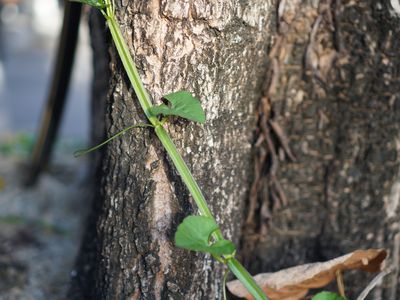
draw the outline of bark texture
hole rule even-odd
[[[243,211],[251,174],[251,153],[252,129],[255,124],[254,111],[259,98],[267,61],[272,2],[263,0],[253,0],[245,3],[237,0],[209,1],[125,1],[117,1],[117,15],[122,31],[135,58],[144,83],[157,104],[164,94],[183,89],[193,92],[202,102],[207,118],[205,126],[177,120],[168,125],[168,130],[191,168],[227,238],[238,241]],[[214,263],[209,256],[199,255],[175,248],[173,244],[173,236],[177,226],[184,217],[197,211],[177,173],[151,130],[137,129],[106,146],[101,164],[100,184],[96,186],[94,208],[82,249],[77,273],[71,293],[77,299],[213,299],[221,296],[221,266]],[[105,121],[108,136],[132,124],[146,121],[133,93],[114,47],[109,46],[111,78],[104,83],[109,87],[106,103],[106,112],[102,117]],[[104,78],[104,71],[97,69],[94,79]],[[96,25],[92,32],[97,35],[105,27]],[[105,58],[103,54],[96,52],[95,63]]]
[[[396,269],[370,298],[397,300],[399,251],[400,155],[400,64],[399,15],[391,7],[389,1],[316,0],[312,1],[281,0],[277,8],[276,35],[269,55],[268,80],[260,104],[256,147],[255,176],[250,195],[242,242],[243,254],[251,271],[258,272],[274,271],[286,267],[308,262],[326,260],[359,248],[384,247],[390,251],[390,264],[396,265]],[[354,299],[367,283],[365,276],[350,274],[346,285],[349,299]]]

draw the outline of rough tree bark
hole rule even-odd
[[[127,1],[117,1],[117,15],[122,31],[135,58],[144,83],[154,100],[159,104],[162,95],[182,89],[191,91],[201,99],[207,118],[205,126],[177,120],[168,125],[168,130],[194,173],[227,237],[237,242],[240,234],[241,219],[251,175],[251,153],[252,129],[255,125],[254,111],[260,95],[267,61],[272,5],[270,1],[254,0],[244,3],[238,0],[210,1]],[[173,236],[177,226],[186,215],[197,211],[166,153],[150,130],[135,130],[105,147],[97,174],[99,179],[95,186],[93,211],[84,240],[76,274],[69,298],[78,299],[211,299],[220,298],[222,268],[207,256],[177,249],[173,244]],[[93,98],[106,102],[105,110],[96,109],[97,118],[103,119],[108,136],[134,123],[139,123],[145,120],[113,46],[109,46],[110,76],[104,79],[106,71],[96,64],[103,63],[105,56],[101,51],[105,29],[96,15],[93,22],[95,57],[95,84],[108,86],[108,94],[104,97],[104,89],[95,89]]]
[[[203,126],[176,121],[168,127],[204,191],[228,238],[238,239],[242,218],[245,211],[240,253],[253,273],[272,271],[298,264],[329,259],[358,248],[385,247],[391,251],[391,264],[398,266],[400,243],[399,227],[400,179],[400,98],[399,17],[386,1],[321,0],[241,1],[122,1],[118,7],[118,17],[147,87],[156,101],[166,93],[180,89],[190,90],[200,97],[209,121]],[[207,257],[175,249],[171,241],[177,225],[188,214],[196,211],[183,185],[153,134],[145,129],[126,135],[99,153],[93,210],[78,263],[79,267],[71,293],[73,299],[210,299],[219,297],[221,268]],[[113,47],[101,50],[106,36],[102,19],[94,17],[95,83],[94,98],[105,104],[105,109],[96,109],[95,117],[104,122],[108,135],[136,122],[143,122],[143,117]],[[397,300],[399,273],[397,268],[374,293],[373,299]],[[348,298],[352,300],[367,283],[364,276],[350,274],[347,283]],[[111,61],[107,69],[104,60],[109,54]],[[255,140],[251,130],[257,124]]]
[[[392,8],[389,1],[313,0],[281,0],[278,5],[275,38],[270,53],[268,82],[260,103],[256,149],[255,174],[248,205],[247,219],[243,228],[242,255],[251,271],[258,272],[273,271],[298,264],[329,259],[359,248],[384,247],[390,251],[390,263],[397,267],[370,299],[398,299],[399,264],[400,142],[400,72],[399,13]],[[367,282],[363,275],[351,275],[347,280],[348,299],[354,299]]]

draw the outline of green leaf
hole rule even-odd
[[[217,256],[226,255],[232,255],[236,249],[233,243],[227,240],[221,240],[213,244],[210,244],[210,240],[211,234],[219,228],[215,221],[209,217],[199,216],[187,216],[184,220],[178,227],[177,231],[175,234],[175,242],[177,247],[195,251],[210,253]]]
[[[227,240],[220,240],[210,246],[212,247],[210,247],[212,251],[210,251],[212,254],[220,256],[223,255],[230,255],[234,253],[236,249],[235,250],[235,246],[231,241]]]
[[[162,115],[167,116],[172,115],[181,117],[195,122],[204,123],[206,119],[205,114],[198,99],[192,96],[190,92],[184,91],[180,91],[178,92],[172,93],[165,96],[163,98],[169,101],[171,105],[169,106],[162,104],[158,106],[154,106],[150,108],[150,113],[155,116],[162,114]]]
[[[184,220],[178,227],[175,236],[175,242],[177,246],[183,248],[191,250],[206,252],[210,248],[209,244],[209,240],[212,233],[213,232],[218,229],[218,226],[213,219],[207,217],[201,216],[187,216]]]
[[[105,5],[104,0],[71,0],[69,1],[76,2],[77,2],[89,5],[96,8],[104,8],[106,7],[106,3]]]
[[[324,291],[315,295],[311,300],[346,300],[346,299],[340,296],[335,293],[331,292]]]

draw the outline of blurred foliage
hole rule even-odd
[[[24,158],[28,158],[32,152],[35,144],[36,139],[34,134],[30,133],[21,132],[13,134],[6,135],[1,137],[0,142],[0,155],[5,156],[14,156]],[[56,142],[55,146],[55,150],[62,153],[72,155],[75,149],[80,148],[86,143],[82,140],[78,139],[72,139],[62,138]]]
[[[15,215],[6,215],[4,216],[0,216],[0,223],[11,225],[20,226],[27,226],[31,228],[36,228],[41,231],[48,234],[54,234],[63,235],[67,234],[67,231],[59,226],[40,219],[30,219],[23,216]]]
[[[0,155],[9,156],[18,156],[27,157],[31,152],[33,148],[35,140],[33,134],[21,133],[16,134],[7,136],[0,141]]]

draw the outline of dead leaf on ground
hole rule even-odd
[[[358,250],[343,256],[327,261],[328,262],[306,264],[284,269],[274,273],[262,273],[253,277],[262,288],[270,300],[297,300],[301,299],[307,294],[309,289],[318,288],[325,286],[336,278],[336,271],[353,270],[361,270],[369,272],[377,272],[382,270],[382,263],[385,259],[387,255],[386,249],[369,249],[367,250]],[[231,293],[239,297],[247,299],[254,299],[239,281],[235,280],[227,283],[227,286]]]

